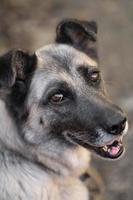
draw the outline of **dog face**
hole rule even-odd
[[[7,61],[7,69],[6,74],[10,77],[8,82],[3,79],[4,73],[2,74],[1,83],[1,92],[3,87],[6,88],[7,93],[2,94],[3,98],[8,99],[7,103],[11,111],[15,117],[16,123],[23,140],[31,145],[45,145],[45,142],[54,138],[65,142],[72,146],[79,145],[83,146],[94,151],[101,156],[114,159],[119,157],[123,152],[122,138],[127,130],[127,121],[125,115],[121,109],[111,103],[106,97],[102,76],[99,68],[98,59],[96,48],[96,41],[97,27],[94,22],[85,22],[73,20],[67,20],[60,23],[57,28],[56,44],[49,45],[37,50],[35,55],[29,55],[21,51],[11,52],[4,56],[2,56],[0,62],[5,64]]]

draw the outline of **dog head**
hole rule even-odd
[[[39,146],[40,145],[45,145],[45,142],[54,138],[63,141],[69,145],[80,145],[99,154],[100,156],[113,159],[117,158],[123,153],[124,149],[122,142],[122,139],[127,130],[127,120],[123,111],[106,98],[103,79],[100,71],[96,46],[97,40],[97,26],[95,22],[91,22],[72,20],[66,20],[57,25],[57,32],[55,44],[48,45],[36,51],[35,55],[30,55],[21,51],[13,51],[1,57],[0,62],[1,69],[0,76],[1,91],[6,90],[9,92],[1,95],[7,100],[9,108],[15,117],[16,123],[22,138],[26,142],[31,145]]]

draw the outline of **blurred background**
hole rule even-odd
[[[15,47],[33,51],[46,44],[53,42],[55,37],[55,28],[58,22],[64,18],[68,17],[89,20],[96,20],[99,27],[99,31],[98,35],[99,39],[99,53],[101,69],[103,72],[105,81],[107,85],[109,95],[113,101],[125,109],[128,114],[130,127],[128,136],[125,138],[126,150],[127,148],[125,155],[120,160],[111,162],[111,161],[102,160],[94,155],[92,164],[98,171],[102,177],[106,186],[105,199],[112,200],[133,200],[133,125],[132,121],[133,117],[133,96],[132,92],[133,88],[133,32],[133,0],[63,0],[0,0],[0,52],[2,53],[7,50]]]

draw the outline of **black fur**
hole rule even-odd
[[[23,115],[21,115],[24,108],[24,101],[28,92],[29,87],[31,79],[37,64],[37,59],[35,54],[30,54],[27,52],[20,50],[14,49],[6,53],[0,57],[0,91],[1,97],[6,103],[9,110],[10,110],[18,124],[18,118],[20,118],[27,114],[23,113]]]
[[[12,50],[7,53],[1,56],[0,59],[0,86],[1,88],[4,87],[10,88],[11,87],[14,85],[16,80],[20,80],[24,81],[26,78],[26,76],[34,70],[36,65],[36,57],[35,55],[31,55],[27,53],[20,50]]]
[[[95,21],[83,21],[72,19],[69,19],[62,21],[57,27],[56,33],[57,32],[56,42],[59,43],[69,44],[82,51],[83,51],[94,59],[96,59],[98,58],[97,51],[97,29],[97,25]]]

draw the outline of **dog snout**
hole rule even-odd
[[[126,129],[127,119],[125,115],[119,108],[115,108],[115,110],[110,117],[110,118],[107,129],[108,133],[112,134],[113,135],[119,135],[123,134],[124,130]]]
[[[125,129],[126,125],[126,123],[127,119],[125,118],[121,118],[123,119],[119,120],[113,124],[109,127],[108,132],[113,135],[117,135],[122,134]]]

